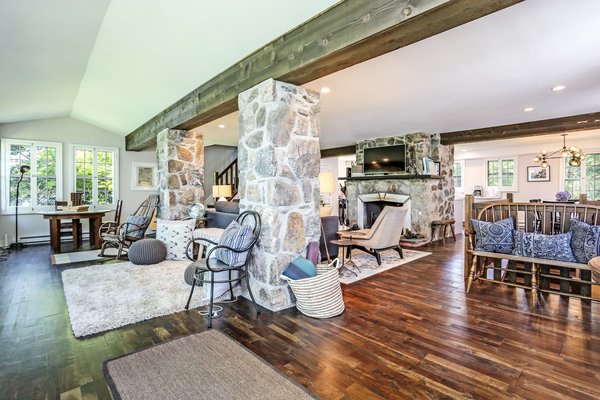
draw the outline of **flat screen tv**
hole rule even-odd
[[[406,168],[406,145],[392,145],[383,147],[367,148],[364,149],[364,174],[389,174],[405,172]]]

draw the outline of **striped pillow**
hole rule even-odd
[[[129,215],[124,223],[132,225],[126,225],[122,233],[124,236],[139,239],[143,237],[145,232],[145,227],[148,225],[150,218],[149,216],[143,216]]]
[[[240,225],[237,221],[233,221],[225,230],[221,236],[218,244],[227,246],[236,249],[242,249],[247,247],[254,239],[252,229],[252,227],[248,225]],[[247,251],[242,253],[235,252],[225,249],[218,249],[214,252],[217,259],[231,267],[238,267],[243,265],[246,261],[248,253]]]

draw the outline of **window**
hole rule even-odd
[[[19,186],[19,210],[22,212],[53,209],[57,196],[62,195],[62,144],[50,142],[15,140],[11,139],[3,139],[1,148],[2,154],[2,213],[13,213],[17,204],[17,185],[21,177],[20,168],[25,165],[31,168],[29,172],[23,175],[23,179]]]
[[[83,193],[82,199],[84,204],[89,204],[94,206],[105,205],[115,205],[118,197],[118,182],[115,173],[118,169],[118,149],[114,148],[98,148],[80,145],[74,145],[72,150],[73,158],[73,172],[74,170],[73,183],[74,191]]]
[[[488,187],[492,187],[507,191],[513,191],[517,189],[516,165],[516,160],[512,158],[508,158],[504,159],[486,160],[486,182]]]
[[[572,199],[577,199],[581,193],[586,193],[588,200],[600,200],[600,153],[593,153],[586,155],[580,167],[574,167],[570,166],[567,158],[564,165],[565,171],[563,186],[564,190],[569,192]]]
[[[465,162],[466,161],[463,160],[459,161],[455,161],[453,165],[453,172],[454,186],[456,191],[459,192],[464,192],[464,176]]]

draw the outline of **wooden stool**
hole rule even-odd
[[[590,260],[588,264],[592,271],[592,281],[596,283],[600,283],[600,257],[595,257]],[[600,286],[592,285],[592,298],[600,298]]]
[[[454,241],[456,241],[455,231],[454,227],[455,221],[454,219],[449,219],[445,220],[442,220],[432,221],[431,226],[431,233],[432,241],[434,236],[436,228],[441,227],[443,227],[442,236],[443,244],[445,245],[446,244],[445,239],[447,228],[449,225],[451,230]]]

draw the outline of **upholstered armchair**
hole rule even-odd
[[[378,265],[381,265],[381,260],[380,251],[388,249],[395,249],[399,254],[402,259],[404,257],[399,243],[408,209],[400,207],[386,206],[382,211],[371,228],[357,231],[349,231],[337,232],[341,239],[351,239],[351,247],[357,249],[364,251],[372,255],[376,258]]]

